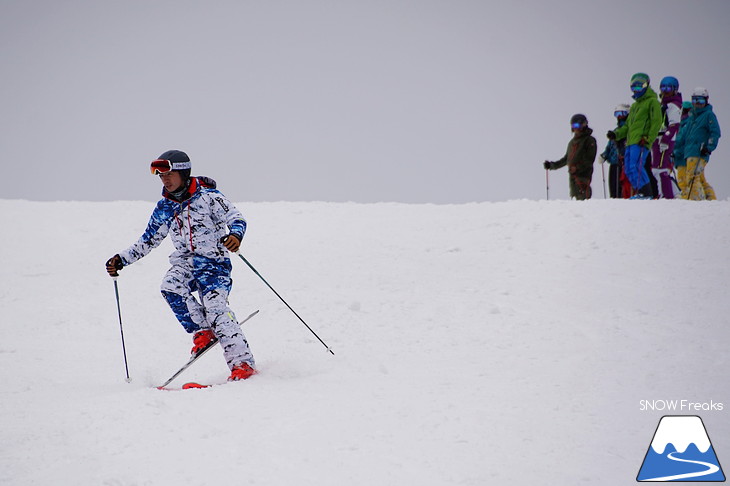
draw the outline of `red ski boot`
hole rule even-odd
[[[191,350],[191,355],[195,356],[209,347],[213,345],[218,341],[216,337],[211,329],[205,329],[196,332],[193,338],[193,342],[194,346]]]
[[[228,381],[236,381],[248,379],[252,376],[258,372],[250,366],[250,365],[246,363],[242,363],[242,364],[234,366]]]

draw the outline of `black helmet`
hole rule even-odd
[[[168,150],[159,156],[158,159],[170,161],[172,168],[171,170],[179,172],[184,182],[191,176],[191,167],[190,160],[187,154],[179,150]],[[186,168],[175,168],[176,163],[188,163],[186,164],[179,164]]]
[[[584,128],[588,125],[588,121],[585,115],[581,114],[576,114],[571,117],[570,123],[572,129],[580,128],[580,129]]]

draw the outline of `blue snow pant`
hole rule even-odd
[[[646,172],[645,167],[646,160],[649,153],[649,149],[642,147],[638,144],[626,146],[624,164],[624,171],[631,184],[634,189],[638,190],[642,188],[651,181],[650,180]]]
[[[245,362],[255,369],[255,362],[247,342],[234,314],[229,308],[227,302],[232,285],[230,259],[222,262],[202,257],[197,256],[175,263],[167,272],[161,285],[162,294],[178,320],[189,334],[204,329],[212,329],[223,349],[225,359],[230,369]],[[194,296],[198,293],[200,301]]]

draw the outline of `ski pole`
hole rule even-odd
[[[235,253],[241,258],[241,259],[273,292],[289,309],[320,342],[326,349],[330,353],[334,355],[333,351],[312,329],[299,315],[281,296],[263,277],[239,251]]]
[[[119,295],[117,279],[119,277],[112,277],[113,279],[116,299],[119,321],[121,337],[122,347],[124,359],[125,368],[126,376],[126,382],[130,384],[131,380],[129,373],[127,357],[125,344],[123,330]]]
[[[606,186],[605,171],[605,167],[604,169],[605,162],[600,163],[602,171],[603,187],[604,199],[606,199]]]
[[[545,169],[546,179],[546,199],[549,200],[549,169]]]

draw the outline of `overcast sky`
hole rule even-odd
[[[570,137],[569,120],[573,113],[586,113],[602,151],[606,131],[614,126],[613,111],[616,104],[630,101],[629,78],[636,71],[648,72],[656,89],[662,76],[675,75],[687,100],[696,85],[706,86],[725,135],[706,172],[720,199],[730,197],[730,27],[730,1],[638,0],[589,1],[379,0],[124,1],[0,0],[0,113],[0,158],[5,179],[0,197],[39,200],[157,200],[161,185],[149,172],[149,162],[168,149],[186,150],[193,162],[193,174],[215,177],[221,190],[234,201],[383,201],[451,203],[545,198],[546,183],[542,160],[562,157]],[[551,199],[568,198],[566,169],[550,173]],[[593,196],[602,198],[600,165],[596,164]]]

